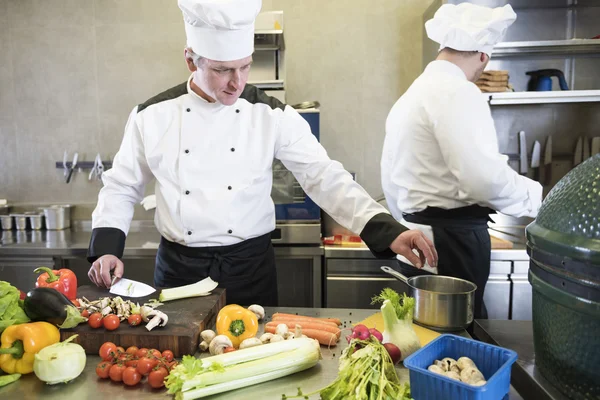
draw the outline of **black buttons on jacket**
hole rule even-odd
[[[187,233],[188,235],[192,235],[192,231],[188,231]]]
[[[233,231],[230,229],[228,231],[229,234],[232,234]]]
[[[228,186],[228,190],[232,190],[232,186]]]
[[[238,109],[236,109],[236,113],[240,113],[240,110]]]
[[[189,112],[192,110],[189,108],[187,108],[186,111]]]
[[[190,150],[189,152],[189,149],[185,149],[184,152],[187,154],[189,154]]]
[[[235,148],[232,147],[230,150],[232,151],[230,152],[235,152]]]
[[[186,195],[189,195],[190,193],[189,189],[188,191],[187,189],[185,192]]]

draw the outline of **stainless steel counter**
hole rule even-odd
[[[129,387],[98,378],[95,373],[95,367],[100,361],[99,357],[88,355],[86,367],[82,375],[70,383],[65,385],[46,386],[32,374],[23,377],[18,381],[0,389],[0,399],[53,399],[58,400],[81,399],[92,400],[96,399],[129,400],[159,398],[166,399],[166,390],[152,390],[146,382],[135,387]],[[281,399],[282,394],[294,395],[298,387],[302,388],[303,392],[308,393],[321,389],[335,380],[337,376],[338,360],[342,350],[348,345],[343,338],[335,348],[328,349],[322,347],[322,360],[314,367],[305,371],[269,382],[209,397],[206,399]],[[305,315],[334,317],[341,319],[345,328],[373,314],[374,310],[318,309],[286,308],[266,308],[267,316],[275,312],[284,312],[297,313]],[[402,367],[397,367],[398,375],[402,381],[408,381],[409,377],[408,370]],[[523,398],[511,387],[510,400],[519,400]],[[462,331],[460,335],[468,337],[467,331]],[[317,399],[318,395],[309,398]],[[261,323],[261,332],[264,327]]]

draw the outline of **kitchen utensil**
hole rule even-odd
[[[15,225],[17,230],[26,230],[27,228],[27,216],[23,214],[11,214],[11,216],[15,218],[14,219]]]
[[[36,230],[41,230],[43,226],[43,222],[44,217],[43,214],[39,213],[26,213],[27,217],[29,220],[31,229]]]
[[[574,153],[573,164],[574,168],[582,162],[583,152],[582,146],[583,138],[579,137],[577,141]]]
[[[418,324],[438,330],[449,331],[465,329],[473,322],[474,294],[477,287],[474,283],[461,279],[452,277],[435,275],[417,276],[408,278],[390,267],[382,266],[381,270],[406,283],[409,288],[409,296],[415,298],[415,307],[413,319]]]
[[[74,170],[77,164],[78,158],[78,153],[76,152],[74,156],[72,164],[67,177],[66,181],[67,185],[70,181]]]
[[[532,153],[531,164],[531,168],[533,171],[533,179],[537,181],[539,181],[539,170],[540,162],[541,150],[541,146],[540,142],[536,140],[534,143]]]
[[[104,169],[104,168],[99,152],[96,156],[93,167],[92,168],[88,177],[88,180],[92,180],[94,178],[100,180]]]
[[[526,175],[528,171],[528,155],[527,150],[526,135],[524,131],[519,131],[519,152],[520,162],[519,171],[521,175]]]
[[[588,138],[583,138],[582,162],[586,160],[590,157],[590,146]]]
[[[121,278],[119,281],[112,285],[110,289],[110,293],[121,296],[135,298],[148,296],[156,291],[154,288],[144,283],[124,278]]]
[[[544,185],[550,185],[552,181],[552,137],[548,135],[545,146],[544,165],[545,170],[544,177]]]
[[[600,153],[600,137],[594,137],[591,142],[591,156],[593,156]]]
[[[225,290],[217,287],[210,295],[166,302],[157,309],[168,315],[167,326],[154,328],[151,332],[143,326],[129,327],[124,320],[118,329],[111,331],[104,329],[94,329],[85,323],[71,329],[60,329],[61,341],[75,334],[79,335],[77,341],[84,349],[87,354],[98,356],[98,350],[103,343],[110,341],[117,343],[125,348],[133,346],[165,350],[170,349],[177,358],[187,354],[195,354],[198,350],[200,331],[213,328],[216,316],[221,308],[225,306]],[[107,290],[89,285],[79,286],[76,294],[78,298],[84,297],[90,300],[96,300],[102,297],[110,296]],[[150,296],[135,299],[135,303],[144,304],[152,298],[159,298],[155,292]]]
[[[63,174],[66,181],[66,179],[68,175],[68,172],[69,170],[67,166],[68,154],[66,150],[65,149],[63,156]]]
[[[9,215],[1,215],[0,218],[0,226],[2,230],[12,230],[13,228],[13,216]]]
[[[49,230],[61,230],[66,229],[70,227],[70,223],[71,205],[52,205],[48,207],[42,207],[41,209],[43,212],[45,217],[46,227]]]
[[[530,71],[525,73],[531,77],[528,86],[528,91],[552,91],[552,77],[557,77],[559,82],[560,90],[569,90],[566,80],[562,71],[557,69],[542,69],[544,70]]]

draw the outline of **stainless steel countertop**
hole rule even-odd
[[[99,379],[95,373],[95,367],[101,360],[96,356],[88,356],[85,370],[78,378],[68,384],[48,386],[39,381],[33,374],[24,376],[18,381],[0,389],[0,398],[32,400],[41,398],[53,400],[84,399],[92,400],[96,399],[129,400],[156,398],[166,398],[166,390],[152,390],[146,382],[136,387],[127,387],[121,383],[113,383],[108,380]],[[338,359],[342,350],[348,345],[343,338],[335,348],[329,349],[322,347],[322,360],[314,367],[308,370],[269,382],[208,397],[206,399],[281,399],[282,394],[294,395],[298,387],[302,388],[303,392],[309,393],[325,387],[337,378]],[[305,315],[339,318],[343,321],[343,326],[347,327],[373,314],[374,310],[327,309],[279,308],[266,308],[267,315],[277,312],[299,313]],[[402,381],[408,381],[409,376],[408,370],[403,367],[397,367],[398,375]],[[509,396],[509,400],[523,400],[512,387]],[[461,336],[470,337],[466,331],[461,331]],[[264,325],[260,324],[261,333]],[[318,399],[316,394],[312,399]]]

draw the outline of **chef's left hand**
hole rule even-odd
[[[391,250],[398,254],[403,256],[407,259],[417,268],[422,268],[426,260],[430,266],[437,267],[438,259],[438,254],[432,241],[420,230],[409,230],[402,233],[394,240],[390,246]],[[412,251],[417,250],[419,257]]]

